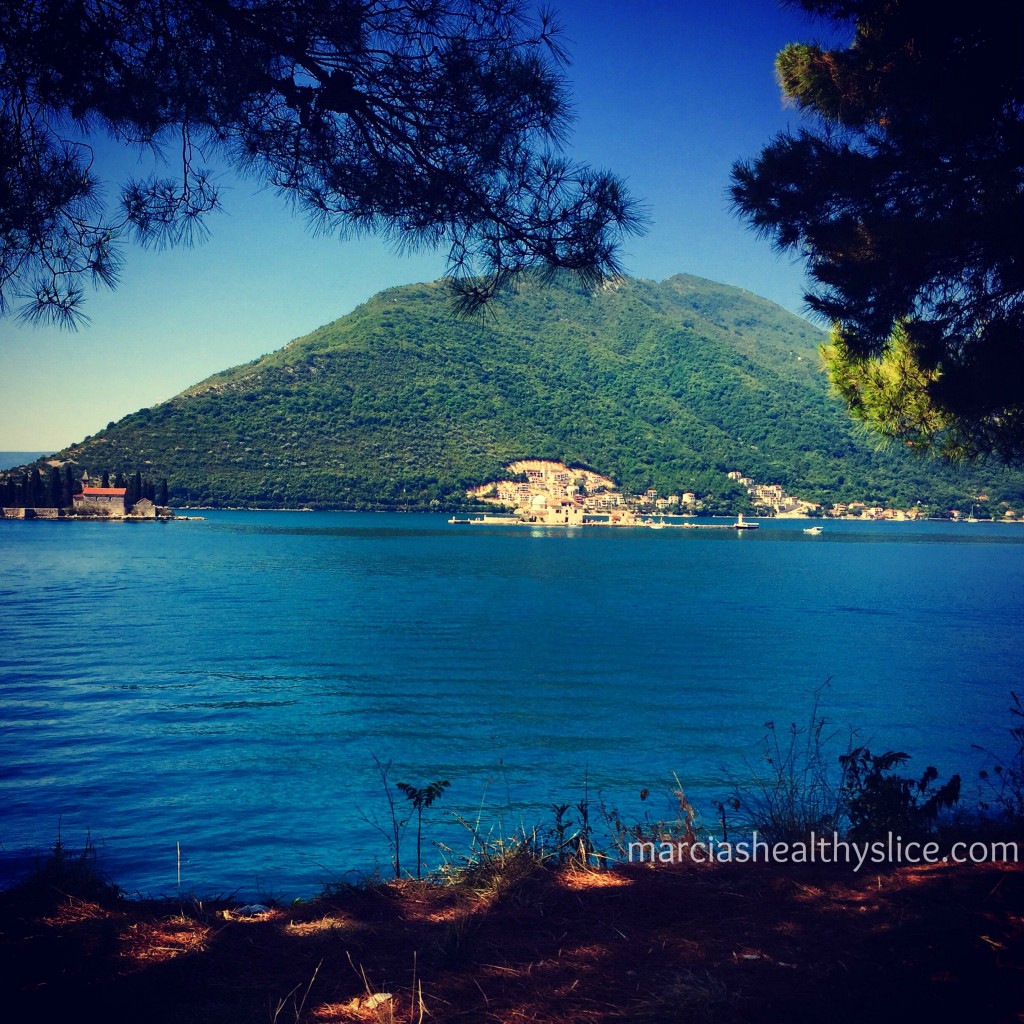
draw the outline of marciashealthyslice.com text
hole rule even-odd
[[[935,841],[921,842],[890,833],[884,838],[867,841],[844,840],[836,833],[820,836],[813,832],[807,839],[787,842],[763,840],[755,831],[750,838],[733,842],[712,839],[697,842],[637,841],[628,843],[627,854],[629,862],[673,864],[685,863],[848,864],[858,871],[866,865],[897,864],[978,863],[997,861],[1018,863],[1019,858],[1018,843],[1014,841],[972,842],[959,841],[944,849]]]

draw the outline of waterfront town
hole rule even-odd
[[[671,516],[694,517],[707,513],[704,500],[691,491],[662,495],[652,489],[640,494],[622,493],[612,479],[588,469],[550,460],[529,459],[513,462],[505,467],[507,477],[471,488],[466,495],[471,499],[520,514],[569,522],[582,515],[617,517]],[[781,485],[757,483],[737,469],[727,474],[728,478],[746,490],[752,507],[751,515],[763,518],[823,518],[891,521],[912,521],[927,518],[921,507],[892,508],[855,501],[825,506],[787,494]],[[1001,521],[1017,521],[1017,512],[1001,508]],[[948,519],[974,519],[956,510],[949,510]],[[988,500],[983,493],[977,497],[980,503]]]

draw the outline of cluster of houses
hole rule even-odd
[[[626,510],[659,513],[697,514],[701,503],[694,492],[664,495],[653,489],[635,495],[621,493],[612,479],[580,467],[571,467],[561,462],[535,459],[518,461],[506,466],[509,478],[481,485],[467,491],[468,497],[490,504],[525,509],[559,510],[571,520],[575,513],[611,514]],[[788,496],[776,485],[758,485],[737,472],[728,475],[747,487],[755,504],[770,507],[775,515],[805,515],[814,510],[820,515],[820,507]]]
[[[581,467],[570,466],[558,461],[533,459],[514,462],[505,467],[509,477],[470,489],[466,495],[472,499],[497,506],[514,508],[536,516],[567,524],[582,520],[583,514],[616,515],[630,512],[642,514],[697,514],[702,504],[693,491],[663,496],[653,489],[637,495],[622,494],[612,479]],[[745,489],[756,512],[778,518],[826,517],[869,520],[910,521],[926,518],[926,512],[920,508],[896,509],[859,502],[837,503],[828,507],[787,494],[781,485],[758,483],[737,469],[726,475]],[[950,519],[962,518],[959,512],[950,511]],[[1011,511],[1005,517],[1014,518]]]
[[[661,495],[653,488],[636,495],[621,493],[612,479],[581,467],[573,467],[557,461],[533,459],[514,462],[505,467],[509,478],[484,484],[469,490],[466,496],[482,502],[529,511],[570,523],[584,514],[615,514],[628,511],[664,514],[697,514],[701,504],[695,492]],[[821,515],[820,506],[788,496],[779,485],[758,485],[737,471],[728,476],[746,486],[754,503],[772,511],[772,515],[785,516]]]
[[[786,494],[781,486],[758,484],[738,471],[728,473],[729,478],[745,487],[754,506],[769,510],[773,516],[797,518],[808,516],[820,516],[829,518],[889,521],[918,521],[929,517],[927,511],[919,506],[902,509],[868,504],[864,502],[835,503],[828,508]],[[962,519],[974,521],[973,516],[966,516],[956,509],[946,512],[948,518],[955,521]],[[1016,515],[1012,509],[1004,508],[1001,516],[1005,521],[1014,521]],[[981,494],[976,497],[978,502],[988,502],[987,495]]]
[[[505,507],[541,507],[540,498],[546,508],[561,507],[591,512],[605,512],[624,506],[625,500],[610,478],[580,467],[571,467],[561,462],[535,459],[513,462],[506,467],[509,478],[484,484],[469,490],[466,496],[483,502]]]
[[[786,494],[782,486],[775,484],[760,484],[736,470],[728,473],[728,477],[745,488],[754,506],[771,510],[776,517],[801,517],[809,515],[820,515],[822,510],[820,505]]]
[[[533,459],[514,462],[505,467],[510,477],[471,488],[467,493],[468,498],[498,506],[521,509],[561,523],[571,524],[585,513],[599,515],[626,515],[631,512],[686,513],[696,514],[699,502],[694,492],[661,496],[654,488],[637,495],[621,493],[612,479],[582,467],[569,466],[559,461]]]

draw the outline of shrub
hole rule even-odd
[[[838,732],[827,732],[830,722],[819,713],[820,689],[815,695],[807,727],[792,723],[783,738],[772,720],[766,723],[763,760],[769,769],[754,774],[753,781],[736,782],[728,800],[719,806],[724,823],[726,805],[741,812],[741,826],[755,832],[767,842],[791,842],[807,838],[813,832],[819,835],[839,830],[845,818],[841,780],[836,780],[834,745]]]
[[[959,800],[961,781],[959,775],[954,775],[942,786],[934,787],[939,772],[932,766],[927,767],[919,780],[896,774],[895,769],[910,760],[907,753],[890,751],[880,755],[872,755],[868,747],[859,747],[839,758],[843,771],[842,795],[849,827],[849,836],[854,839],[870,839],[890,833],[910,837],[919,836],[932,831],[941,810],[953,807]]]
[[[1024,825],[1024,706],[1016,692],[1011,691],[1012,702],[1009,709],[1014,721],[1020,722],[1010,728],[1009,732],[1015,744],[1015,749],[1007,760],[977,746],[992,758],[994,762],[990,768],[983,768],[979,773],[979,778],[982,783],[984,795],[978,804],[983,812],[995,810],[1005,823],[1020,826]]]
[[[65,845],[59,832],[57,839],[47,855],[39,859],[34,870],[17,888],[24,892],[38,892],[42,898],[47,900],[57,897],[67,897],[88,902],[102,902],[116,899],[120,894],[120,888],[108,878],[99,866],[96,846],[88,836],[80,851]]]
[[[675,776],[676,787],[671,791],[676,807],[676,816],[670,819],[652,819],[649,813],[642,821],[627,825],[623,820],[617,809],[606,809],[602,804],[602,810],[612,841],[621,857],[629,859],[633,850],[645,848],[662,852],[669,848],[672,852],[671,863],[683,863],[687,861],[689,849],[701,839],[701,831],[695,808],[690,802],[677,776]],[[641,800],[647,800],[649,791],[645,789],[640,792]]]

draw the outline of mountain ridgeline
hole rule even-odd
[[[1024,493],[1024,475],[986,466],[959,471],[922,461],[898,448],[882,450],[849,420],[819,370],[818,347],[825,336],[807,322],[748,292],[686,275],[657,283],[629,279],[590,293],[565,280],[525,282],[476,318],[457,318],[444,282],[399,287],[380,293],[351,313],[251,363],[221,372],[154,408],[143,409],[58,454],[95,474],[106,470],[168,478],[174,503],[341,508],[458,508],[467,487],[498,477],[504,464],[528,456],[582,464],[612,477],[627,491],[693,492],[726,498],[738,487],[724,475],[734,469],[808,499],[896,504],[961,502],[984,488],[993,500],[1018,501]]]

